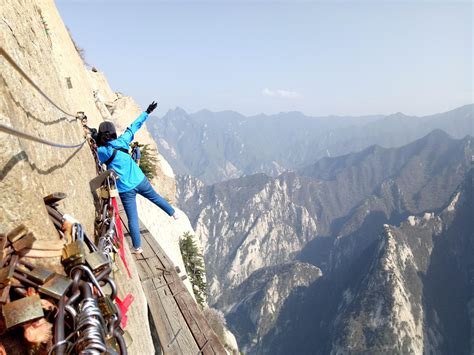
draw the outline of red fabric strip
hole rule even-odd
[[[123,301],[118,297],[115,298],[115,301],[120,310],[122,315],[121,324],[122,329],[125,329],[126,326],[128,321],[127,313],[130,306],[134,300],[134,296],[133,295],[129,293],[124,299]]]
[[[129,269],[128,264],[126,260],[124,248],[124,240],[122,226],[119,213],[118,204],[116,198],[117,197],[112,197],[112,204],[115,210],[115,220],[117,232],[119,239],[120,247],[119,252],[120,256],[128,274],[128,277],[131,278],[131,273]]]

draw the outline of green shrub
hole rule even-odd
[[[203,307],[206,301],[207,296],[206,292],[205,271],[203,257],[200,253],[196,244],[193,239],[192,235],[186,231],[180,239],[179,244],[186,272],[192,285],[194,294],[199,305]]]
[[[147,144],[143,145],[139,144],[140,152],[141,153],[140,164],[139,166],[145,175],[149,180],[152,180],[156,175],[156,167],[158,159],[157,159],[155,155],[151,154],[154,152],[150,149],[149,144]]]

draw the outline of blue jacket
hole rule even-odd
[[[131,155],[133,160],[136,161],[140,159],[141,159],[141,155],[140,150],[138,146],[136,146],[136,147],[132,149],[132,153]]]
[[[112,162],[108,165],[107,169],[113,169],[119,177],[117,181],[117,188],[120,193],[130,191],[140,184],[145,178],[144,174],[129,154],[118,150],[115,157]],[[143,124],[148,117],[148,113],[144,112],[125,130],[123,134],[113,141],[108,142],[106,146],[98,147],[98,157],[101,163],[105,163],[113,153],[113,148],[123,148],[128,150],[136,132],[140,129]]]

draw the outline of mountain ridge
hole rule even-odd
[[[395,114],[387,116],[337,117],[310,117],[298,112],[291,112],[272,115],[245,116],[233,111],[212,112],[204,109],[190,115],[181,109],[177,111],[169,111],[164,117],[149,124],[149,128],[163,155],[173,166],[177,174],[193,175],[208,184],[261,172],[274,177],[287,170],[296,170],[313,163],[323,157],[339,156],[364,149],[374,144],[388,148],[403,146],[424,136],[434,129],[441,129],[447,132],[454,138],[462,138],[467,134],[474,135],[474,105],[466,105],[453,110],[428,116],[418,117]]]
[[[251,353],[280,353],[269,344],[282,335],[280,328],[285,321],[299,329],[290,319],[298,302],[285,305],[287,301],[307,292],[318,293],[317,308],[331,303],[319,318],[323,322],[334,320],[338,313],[338,303],[344,295],[344,285],[363,281],[347,279],[352,272],[362,275],[370,270],[365,260],[373,260],[375,251],[379,247],[383,224],[398,225],[408,220],[429,219],[446,209],[469,170],[474,149],[473,138],[453,139],[443,132],[435,130],[418,140],[399,148],[369,147],[363,151],[340,157],[324,158],[316,163],[318,169],[286,172],[272,178],[263,174],[252,175],[207,186],[203,183],[190,177],[178,177],[178,199],[192,220],[197,235],[205,246],[205,254],[208,261],[208,278],[211,294],[210,301],[224,310],[245,351]],[[296,260],[317,267],[325,275],[310,285],[288,292],[276,285],[269,287],[262,285],[249,292],[249,282],[259,271]],[[261,310],[273,307],[275,314],[287,314],[281,321],[267,321],[275,325],[270,327],[262,317],[241,318],[228,304],[230,297],[243,297],[240,286],[253,295],[254,303],[261,305]],[[324,340],[333,336],[332,328],[321,333],[312,344],[325,350],[320,353],[327,353],[337,346]],[[258,310],[244,304],[238,307],[239,315],[255,314]],[[279,292],[287,298],[284,302],[272,302],[269,294]],[[251,329],[266,329],[255,338],[249,337]],[[293,341],[302,342],[293,331]],[[400,323],[395,324],[396,333],[400,331]],[[419,345],[411,344],[409,349],[418,349]],[[331,297],[326,292],[333,292],[336,297]],[[286,306],[293,311],[285,313]],[[398,260],[398,254],[390,253]]]

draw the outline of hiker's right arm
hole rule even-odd
[[[148,107],[146,111],[141,114],[125,131],[119,138],[122,138],[128,144],[130,144],[134,137],[134,135],[141,127],[152,111],[157,107],[157,103],[153,102]]]

